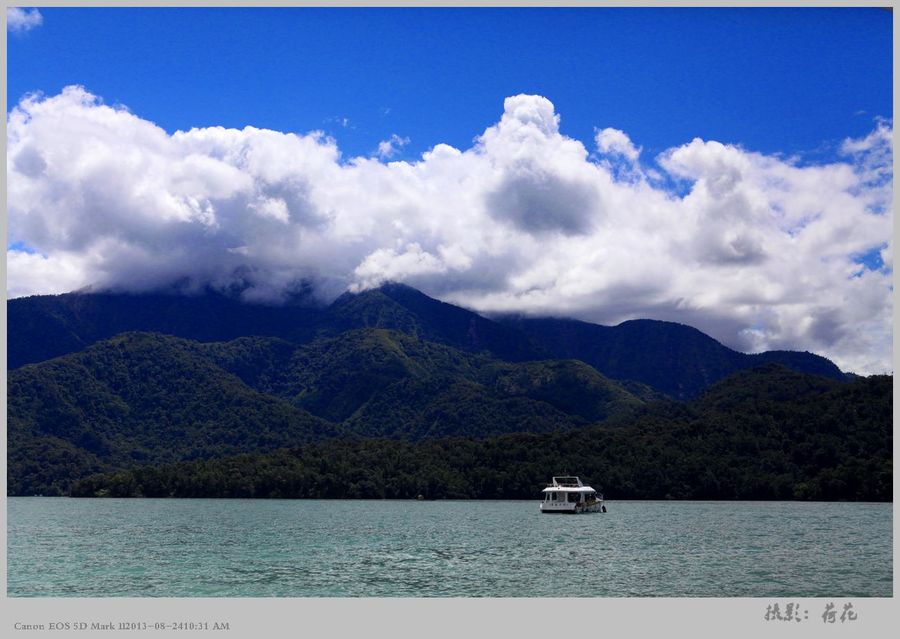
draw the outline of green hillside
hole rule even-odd
[[[136,463],[154,463],[275,449],[339,434],[339,429],[282,399],[260,393],[203,357],[189,341],[152,334],[126,333],[91,347],[85,351],[12,371],[8,380],[8,489],[10,494],[62,493],[73,479],[97,468],[123,467]]]
[[[93,476],[77,483],[73,495],[216,497],[411,498],[421,494],[429,498],[534,498],[552,474],[577,474],[612,499],[774,499],[892,501],[892,377],[859,378],[843,385],[769,365],[726,379],[701,398],[688,404],[669,402],[647,405],[629,416],[614,417],[602,425],[563,432],[510,434],[478,441],[470,438],[427,439],[415,443],[382,439],[331,440],[266,455],[250,455],[175,464]]]
[[[464,436],[481,437],[510,432],[541,432],[585,425],[644,403],[636,395],[581,362],[550,360],[514,364],[462,351],[448,346],[421,340],[399,332],[378,329],[349,331],[335,338],[324,339],[299,347],[286,365],[279,385],[269,390],[324,418],[344,422],[348,430],[359,435],[411,439],[441,436]]]
[[[9,452],[8,481],[10,494],[64,494],[73,480],[91,472],[271,450],[341,435],[415,440],[433,437],[460,436],[479,438],[512,432],[546,432],[583,427],[644,402],[582,363],[553,361],[511,364],[382,329],[361,329],[298,346],[279,338],[244,338],[222,343],[201,343],[155,334],[129,332],[99,343],[84,351],[11,371],[9,378]]]

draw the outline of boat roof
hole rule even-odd
[[[568,487],[581,487],[583,485],[579,477],[575,476],[553,476],[551,486]]]
[[[579,477],[575,476],[553,476],[551,484],[546,487],[542,492],[551,492],[555,491],[564,492],[597,492],[591,486],[587,486],[582,483]]]

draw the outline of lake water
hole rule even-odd
[[[892,596],[892,505],[771,502],[608,501],[608,513],[573,516],[540,514],[537,501],[406,502],[398,501],[228,500],[8,498],[8,595],[15,597],[186,597],[209,596],[252,597],[366,596],[487,597],[656,597],[759,597]]]

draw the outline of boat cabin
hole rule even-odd
[[[602,494],[598,494],[592,487],[584,485],[578,477],[570,476],[552,477],[552,483],[542,490],[542,501],[540,507],[542,512],[576,513],[585,512],[605,512]]]

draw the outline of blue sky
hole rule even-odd
[[[245,301],[280,302],[300,285],[309,285],[324,300],[393,280],[479,312],[566,316],[609,325],[640,317],[691,324],[738,351],[805,350],[827,355],[843,369],[863,373],[892,370],[892,14],[873,9],[43,9],[8,14],[7,178],[8,185],[7,294],[12,297],[81,289],[149,290],[172,285],[240,290]]]
[[[58,93],[65,85],[80,84],[109,103],[121,103],[170,132],[199,126],[260,127],[299,132],[321,129],[333,135],[346,155],[368,154],[393,133],[410,139],[403,153],[414,156],[441,141],[463,149],[498,116],[503,97],[530,92],[550,98],[562,116],[562,133],[589,142],[596,126],[621,128],[650,155],[698,137],[740,144],[751,150],[816,156],[833,151],[842,138],[865,135],[876,116],[891,117],[891,14],[877,9],[207,9],[42,9],[43,26],[8,37],[8,109],[27,92]]]

